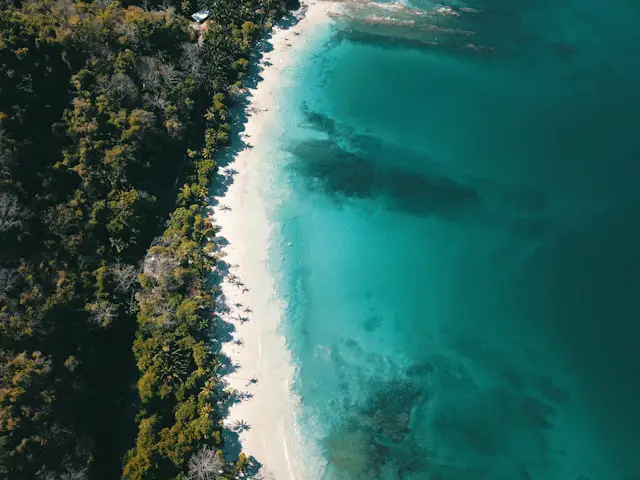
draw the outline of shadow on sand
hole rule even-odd
[[[251,311],[241,304],[229,302],[221,287],[225,283],[244,292],[249,290],[234,273],[235,267],[224,260],[225,248],[231,243],[221,234],[216,236],[214,253],[218,256],[215,271],[212,272],[209,283],[215,297],[215,309],[212,315],[211,347],[218,360],[215,370],[217,379],[216,400],[220,417],[226,419],[232,406],[250,399],[254,396],[247,388],[238,390],[230,387],[229,381],[240,366],[222,352],[222,345],[232,343],[242,346],[242,341],[233,335],[236,330],[235,323],[250,321]],[[254,112],[251,104],[252,92],[262,79],[261,73],[269,64],[263,61],[264,54],[272,51],[271,32],[258,42],[250,61],[249,71],[243,80],[243,91],[233,99],[234,104],[230,109],[230,121],[231,127],[230,146],[216,155],[217,172],[212,182],[209,193],[209,214],[215,216],[216,211],[232,209],[224,204],[224,199],[238,172],[232,167],[238,153],[252,146],[245,141],[242,135],[250,115]],[[231,423],[225,421],[222,435],[224,443],[223,451],[227,460],[236,462],[242,450],[240,434],[251,429],[251,425],[241,420]],[[271,477],[261,469],[261,465],[256,458],[250,456],[245,471],[245,478],[261,479]],[[301,8],[292,14],[287,16],[276,26],[280,29],[287,29],[297,24],[307,9]],[[247,379],[247,387],[257,383],[258,379]]]

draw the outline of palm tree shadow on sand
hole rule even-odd
[[[236,330],[235,323],[248,321],[251,310],[239,303],[231,304],[225,296],[221,286],[226,282],[245,293],[249,290],[233,272],[235,266],[229,264],[224,260],[225,249],[230,243],[223,235],[216,235],[213,254],[218,258],[215,269],[211,274],[209,281],[211,289],[214,293],[215,307],[212,313],[211,347],[218,360],[215,370],[217,385],[214,395],[221,419],[226,419],[232,406],[254,398],[251,392],[232,389],[226,379],[231,378],[240,366],[222,352],[222,345],[235,342],[240,347],[241,339],[234,338],[233,334]],[[216,211],[230,211],[231,207],[224,203],[224,199],[238,172],[233,166],[236,156],[242,151],[252,148],[243,135],[249,116],[253,111],[251,104],[252,91],[262,79],[261,72],[269,64],[262,61],[265,53],[272,51],[271,33],[260,41],[251,57],[248,74],[244,77],[242,93],[235,98],[229,115],[231,128],[229,147],[216,155],[217,172],[210,186],[208,212],[215,218]],[[229,461],[237,461],[242,451],[240,434],[250,430],[251,426],[243,420],[229,423],[225,421],[222,432],[224,457]],[[265,479],[273,478],[262,469],[259,460],[249,455],[244,478]],[[288,15],[277,26],[282,29],[287,29],[295,25],[302,18],[303,10],[298,10],[297,14]],[[259,379],[247,379],[247,387],[256,384]]]

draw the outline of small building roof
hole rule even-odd
[[[203,9],[199,11],[193,14],[192,14],[191,18],[195,21],[199,23],[201,23],[209,17],[210,13],[211,12],[207,9]]]

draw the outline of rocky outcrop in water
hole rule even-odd
[[[404,478],[407,474],[427,470],[427,453],[412,440],[410,426],[412,412],[415,406],[425,401],[425,393],[419,389],[410,381],[402,379],[393,379],[385,381],[373,381],[370,386],[370,392],[364,404],[353,410],[353,414],[325,440],[325,450],[334,470],[332,474],[338,478],[361,479],[381,478],[382,472],[395,472],[393,478]]]

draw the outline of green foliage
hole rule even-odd
[[[219,0],[209,5],[211,17],[199,48],[197,34],[185,17],[199,7],[189,0],[174,3],[174,9],[150,11],[124,4],[67,0],[44,0],[37,2],[1,3],[0,29],[0,287],[0,478],[9,480],[63,478],[85,472],[95,479],[185,479],[190,466],[206,460],[220,463],[221,431],[214,367],[218,362],[208,346],[213,298],[206,281],[215,260],[211,255],[215,229],[204,213],[217,152],[228,144],[231,91],[247,72],[253,43],[286,10],[281,0]],[[236,465],[224,465],[224,478],[235,478],[247,462],[243,456]],[[163,233],[149,250],[161,219],[167,218]]]
[[[0,446],[0,477],[8,480],[58,477],[89,466],[94,478],[115,478],[119,473],[119,457],[131,443],[117,430],[131,431],[125,418],[132,418],[130,380],[135,367],[130,354],[136,325],[131,308],[131,272],[118,266],[139,264],[171,199],[171,187],[182,168],[183,151],[202,133],[202,118],[207,100],[198,56],[183,55],[197,41],[187,21],[169,12],[146,12],[136,7],[47,0],[3,9],[0,21],[0,191],[11,215],[0,219],[0,277],[10,279],[0,293]]]

